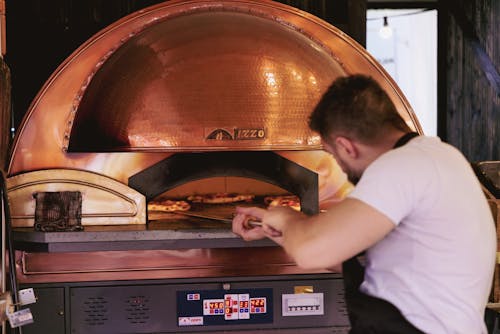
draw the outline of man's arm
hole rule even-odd
[[[356,199],[347,198],[334,206],[327,212],[301,221],[298,225],[291,221],[283,225],[282,233],[283,237],[282,245],[300,267],[313,269],[330,267],[341,263],[347,259],[367,249],[385,237],[395,226],[389,218],[364,202]],[[280,227],[271,225],[278,230]]]
[[[395,226],[393,222],[382,213],[365,203],[356,199],[348,198],[331,207],[328,212],[310,217],[295,212],[288,208],[272,208],[268,210],[253,208],[240,208],[238,212],[241,215],[250,215],[262,219],[263,229],[251,231],[252,236],[267,236],[283,246],[286,251],[296,262],[300,267],[311,269],[322,269],[338,265],[347,259],[363,251],[385,237]],[[280,231],[282,235],[276,238],[276,233],[271,234],[273,230]]]

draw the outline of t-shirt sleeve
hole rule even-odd
[[[413,159],[395,151],[392,151],[380,157],[367,168],[353,191],[347,197],[358,199],[371,206],[388,217],[396,226],[407,216],[412,212],[424,193],[428,183],[424,176],[426,167],[420,159]]]

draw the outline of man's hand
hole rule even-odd
[[[242,207],[236,207],[236,214],[233,219],[232,225],[232,229],[233,233],[240,235],[244,240],[249,241],[262,239],[267,236],[263,228],[259,226],[252,227],[248,223],[249,220],[257,220],[261,221],[264,214],[266,210],[261,208],[253,207],[244,208]]]
[[[261,208],[253,207],[238,207],[236,211],[237,213],[233,220],[233,232],[239,235],[245,240],[257,240],[266,237],[276,242],[277,244],[282,245],[283,239],[283,232],[289,225],[302,218],[303,214],[286,207],[273,207],[266,210]],[[259,221],[262,225],[260,226],[253,226],[248,222],[253,220]]]

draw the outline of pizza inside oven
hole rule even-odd
[[[186,212],[191,210],[200,211],[207,208],[223,205],[233,207],[236,205],[250,205],[263,207],[284,206],[290,207],[300,212],[300,200],[297,196],[289,194],[283,195],[257,196],[250,194],[224,193],[210,193],[212,194],[190,195],[183,199],[175,198],[158,198],[153,200],[148,203],[148,211],[165,212]]]

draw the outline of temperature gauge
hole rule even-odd
[[[254,314],[265,313],[266,313],[266,298],[264,297],[260,297],[256,298],[250,298],[250,313]]]

